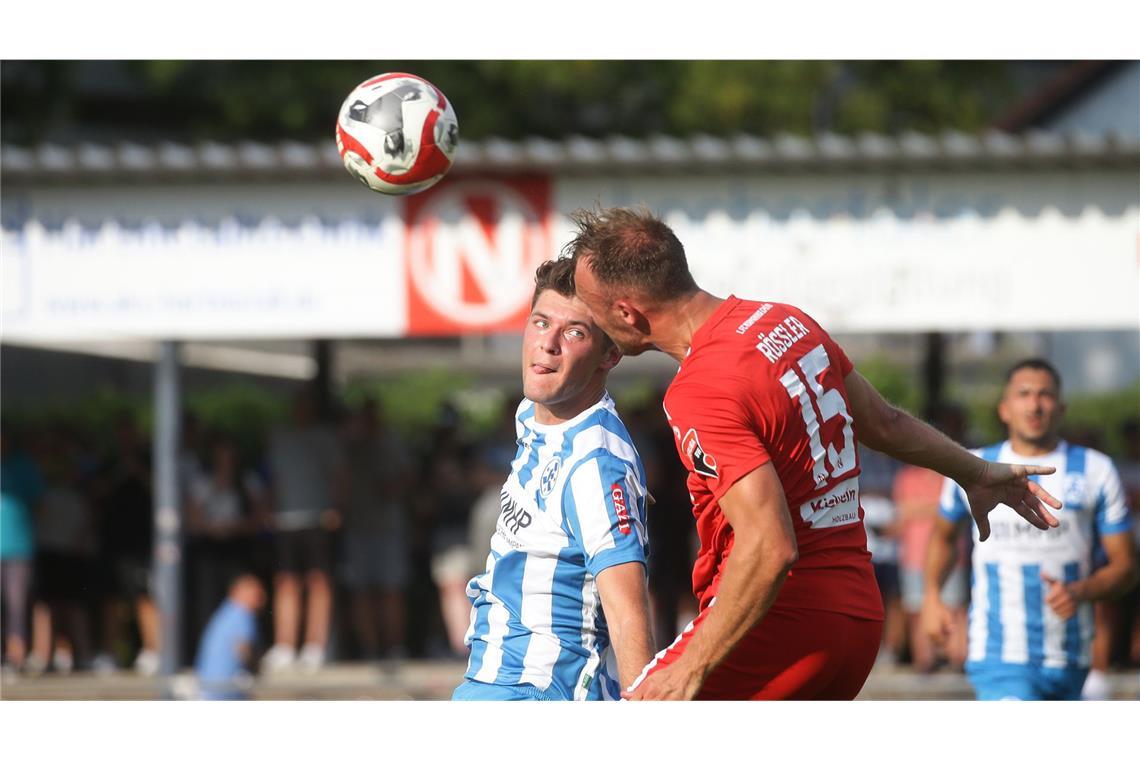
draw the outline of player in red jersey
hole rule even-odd
[[[857,441],[909,463],[937,470],[964,485],[983,540],[989,535],[988,513],[1001,502],[1009,505],[1040,530],[1059,525],[1043,504],[1061,505],[1027,477],[1053,468],[986,463],[922,422],[886,403],[824,330],[804,312],[785,304],[718,298],[699,288],[689,273],[683,247],[668,226],[648,212],[620,209],[573,212],[578,234],[566,248],[576,260],[576,291],[596,322],[627,355],[654,349],[668,353],[681,364],[663,403],[685,468],[701,547],[692,575],[700,613],[675,642],[658,654],[624,696],[630,699],[853,699],[862,687],[878,652],[883,613],[868,551],[859,500]]]

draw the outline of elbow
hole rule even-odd
[[[903,417],[903,412],[888,404],[884,404],[879,413],[860,431],[866,444],[880,451],[896,438],[895,432]]]
[[[794,566],[799,558],[797,546],[794,541],[783,544],[771,553],[769,563],[775,575],[781,577],[787,574]]]

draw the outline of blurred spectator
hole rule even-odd
[[[273,595],[274,645],[265,655],[262,666],[268,671],[287,669],[296,664],[310,670],[319,669],[325,661],[333,599],[331,579],[333,542],[331,533],[339,528],[341,519],[339,508],[344,488],[343,454],[335,433],[317,420],[314,395],[307,389],[295,396],[289,424],[271,433],[268,454],[272,486],[273,523],[276,532],[277,564]],[[302,579],[306,593],[304,645],[298,656],[297,646],[302,618]]]
[[[353,627],[361,653],[367,659],[377,659],[383,651],[395,658],[404,657],[405,600],[404,595],[408,580],[407,498],[413,472],[411,458],[404,442],[386,424],[376,402],[368,399],[350,415],[345,426],[345,454],[348,473],[348,484],[344,513],[344,553],[346,581],[350,594]]]
[[[251,534],[267,519],[266,489],[256,473],[242,468],[236,443],[228,436],[216,435],[209,446],[208,464],[205,469],[198,465],[187,486],[186,523],[189,587],[192,596],[187,610],[195,624],[192,630],[200,631],[207,618],[227,592],[227,584],[249,561]]]
[[[484,572],[483,562],[490,552],[491,539],[502,507],[501,487],[511,468],[512,462],[518,454],[518,439],[515,427],[515,416],[517,407],[511,398],[506,398],[501,406],[496,426],[486,438],[479,442],[472,469],[472,484],[478,495],[471,509],[468,525],[468,540],[469,552],[472,562],[471,577]]]
[[[28,662],[29,668],[39,671],[46,669],[50,663],[56,672],[68,673],[77,665],[86,666],[92,657],[89,600],[95,587],[93,580],[97,575],[96,515],[88,494],[79,442],[70,430],[60,429],[50,435],[43,462],[46,489],[36,512],[38,550],[36,560],[36,602],[33,615],[33,650]]]
[[[23,669],[28,652],[28,621],[29,595],[32,583],[35,542],[33,515],[43,491],[43,486],[39,468],[6,428],[0,426],[0,581],[0,593],[3,597],[4,660],[14,670]]]
[[[923,575],[927,549],[934,528],[944,477],[933,471],[905,464],[895,477],[892,494],[898,512],[899,526],[899,559],[901,599],[907,622],[907,635],[912,665],[919,673],[928,673],[936,668],[939,658],[946,658],[955,669],[962,669],[966,656],[966,625],[969,590],[969,537],[963,534],[958,537],[957,561],[942,589],[942,601],[951,612],[952,632],[945,648],[937,648],[921,628],[921,613],[923,601]],[[928,422],[955,441],[962,442],[965,418],[960,408],[951,404],[927,412]]]
[[[202,635],[195,664],[201,698],[208,700],[235,700],[246,698],[251,679],[248,670],[253,660],[252,653],[257,637],[257,614],[265,604],[265,591],[263,585],[253,574],[242,574],[232,582],[227,598],[212,616]]]
[[[1121,431],[1124,453],[1119,463],[1119,468],[1124,490],[1130,506],[1133,536],[1135,545],[1140,548],[1140,416],[1126,420],[1121,426]],[[1124,664],[1132,668],[1140,668],[1140,583],[1120,600],[1122,640],[1127,642]]]
[[[898,559],[898,516],[892,497],[892,486],[899,464],[888,456],[860,445],[858,453],[860,468],[860,503],[863,508],[868,551],[872,554],[872,564],[884,607],[883,639],[880,651],[880,660],[892,663],[897,662],[902,656],[906,635],[906,622],[901,604]]]
[[[149,675],[156,673],[159,665],[159,615],[151,595],[153,522],[152,481],[148,449],[133,419],[124,413],[115,424],[113,448],[96,480],[95,497],[101,520],[101,544],[105,559],[104,568],[108,575],[104,588],[103,621],[102,633],[104,654],[96,666],[104,670],[114,664],[117,643],[133,606],[142,645],[133,663],[137,671]]]
[[[646,525],[649,535],[648,578],[654,634],[658,648],[666,647],[697,613],[696,597],[692,594],[690,573],[693,563],[692,543],[695,537],[691,503],[686,484],[686,472],[673,464],[674,434],[661,413],[664,390],[658,389],[649,403],[633,411],[627,425],[646,470],[647,487],[655,502],[648,507]]]
[[[472,553],[468,544],[469,514],[476,496],[475,486],[470,476],[471,448],[463,437],[458,416],[453,407],[445,405],[441,411],[441,420],[432,434],[421,471],[422,515],[433,527],[431,539],[431,576],[439,592],[440,609],[450,652],[457,656],[466,657],[467,653],[464,637],[469,624],[471,605],[466,593],[466,586],[471,577]]]
[[[1091,669],[1082,691],[1082,698],[1088,700],[1102,700],[1111,698],[1111,690],[1107,674],[1117,664],[1140,666],[1140,584],[1120,598],[1099,601],[1094,604],[1094,634],[1091,653]],[[1120,426],[1124,452],[1117,464],[1125,499],[1129,504],[1134,544],[1140,547],[1140,509],[1137,505],[1140,498],[1140,419],[1128,419]],[[1078,428],[1069,432],[1084,445],[1093,445],[1101,439],[1100,431],[1090,428]],[[1107,559],[1102,547],[1098,546],[1093,558],[1094,567],[1104,566]]]

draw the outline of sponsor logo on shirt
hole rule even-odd
[[[618,529],[624,535],[629,535],[631,531],[629,513],[626,503],[624,493],[620,482],[614,483],[611,487],[611,495],[618,520]]]
[[[736,329],[737,333],[742,335],[758,321],[763,316],[772,308],[772,303],[764,303]]]
[[[532,523],[532,515],[516,502],[505,489],[501,491],[501,518],[504,528],[516,535],[520,528],[524,529]]]
[[[814,529],[836,527],[858,521],[859,487],[857,478],[840,482],[829,491],[800,505],[799,510],[800,517]]]
[[[1086,479],[1084,475],[1068,475],[1065,482],[1065,486],[1064,495],[1062,499],[1066,507],[1073,505],[1082,506],[1085,499],[1086,485]]]
[[[682,440],[682,449],[692,462],[694,471],[707,477],[718,478],[717,464],[716,459],[701,447],[696,430],[691,427],[685,434]]]
[[[561,466],[561,459],[556,456],[546,465],[540,477],[540,495],[544,498],[550,495],[557,481]]]

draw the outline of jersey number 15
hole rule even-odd
[[[791,398],[799,402],[801,413],[809,436],[813,463],[813,476],[817,487],[827,483],[829,476],[835,478],[853,469],[856,463],[852,421],[843,397],[838,389],[824,390],[818,379],[830,366],[830,360],[822,343],[799,359],[798,366],[802,376],[793,369],[789,369],[780,379]],[[824,448],[820,436],[821,424],[840,414],[843,419],[843,446],[839,451],[830,443]]]

